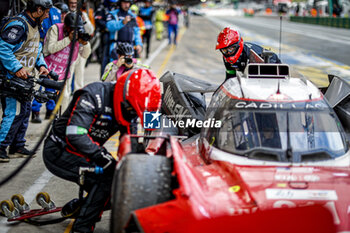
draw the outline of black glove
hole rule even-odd
[[[103,168],[103,172],[106,173],[113,173],[117,162],[109,152],[104,148],[102,150],[92,157],[97,166],[99,166]]]

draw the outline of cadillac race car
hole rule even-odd
[[[143,151],[132,145],[140,138],[128,135],[121,139],[118,155],[121,159],[114,177],[112,200],[111,232],[241,232],[340,232],[350,232],[349,216],[350,200],[350,156],[347,132],[349,125],[349,85],[339,77],[329,76],[331,85],[321,91],[308,80],[291,77],[288,64],[249,64],[244,73],[226,81],[218,87],[209,83],[179,74],[168,72],[160,79],[163,85],[163,95],[162,116],[152,126],[157,129],[143,139],[148,143]],[[205,105],[205,94],[214,91],[209,106]],[[306,211],[307,206],[326,210],[325,216],[320,209],[312,213]],[[269,214],[261,216],[264,211]],[[252,216],[249,220],[242,218]]]

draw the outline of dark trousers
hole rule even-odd
[[[103,75],[105,67],[110,61],[110,53],[109,55],[110,44],[108,36],[108,33],[103,33],[101,36],[101,45],[102,49],[101,64],[101,76]]]
[[[152,32],[152,28],[150,29],[146,29],[144,35],[142,37],[143,43],[146,44],[146,58],[148,58],[150,49],[151,38]]]
[[[98,175],[91,173],[86,173],[85,178],[85,182],[83,188],[88,194],[85,199],[79,214],[73,226],[73,230],[77,231],[86,232],[93,231],[96,222],[100,220],[103,211],[109,202],[112,182],[113,178],[113,174],[102,174]],[[68,152],[58,144],[54,142],[49,138],[47,138],[44,145],[43,156],[44,162],[49,171],[55,175],[66,180],[79,184],[79,167],[95,167],[94,163],[87,162],[85,158],[72,154]]]

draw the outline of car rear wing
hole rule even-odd
[[[345,129],[350,132],[350,84],[344,79],[340,77],[333,75],[328,75],[328,77],[330,85],[326,88],[325,93],[324,95],[331,107],[334,109],[343,125]]]

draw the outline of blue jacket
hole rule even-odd
[[[111,54],[111,52],[115,46],[115,42],[119,39],[119,42],[121,38],[117,38],[121,35],[118,36],[118,32],[126,26],[123,23],[124,16],[123,18],[118,17],[118,13],[120,12],[120,9],[118,9],[111,11],[107,16],[107,23],[106,25],[109,32],[109,38],[111,43],[110,52]],[[133,25],[132,28],[133,35],[131,35],[132,39],[132,41],[127,41],[127,42],[142,46],[142,40],[140,34],[140,30],[136,23],[136,15],[134,14],[129,10],[126,15],[129,15],[134,19],[127,24],[128,25],[129,23]]]
[[[14,54],[17,51],[21,48],[23,43],[27,40],[27,25],[24,25],[24,22],[18,20],[14,20],[9,23],[1,30],[0,39],[0,61],[4,68],[8,71],[14,73],[18,71],[23,68],[22,64],[16,58]],[[42,54],[42,46],[43,45],[39,44],[39,48],[38,55],[35,62],[35,65],[38,69],[41,65],[47,67]],[[35,27],[36,24],[25,12],[17,15],[27,21],[31,26]],[[7,72],[7,76],[10,78],[13,76]]]
[[[43,39],[44,39],[49,28],[53,25],[57,23],[61,23],[61,11],[57,8],[55,7],[51,7],[49,13],[49,17],[43,20],[42,25],[42,26],[40,29],[40,38]]]
[[[154,11],[153,7],[141,7],[139,11],[139,15],[144,21],[146,30],[147,29],[151,29],[152,27],[152,19],[154,12]]]

